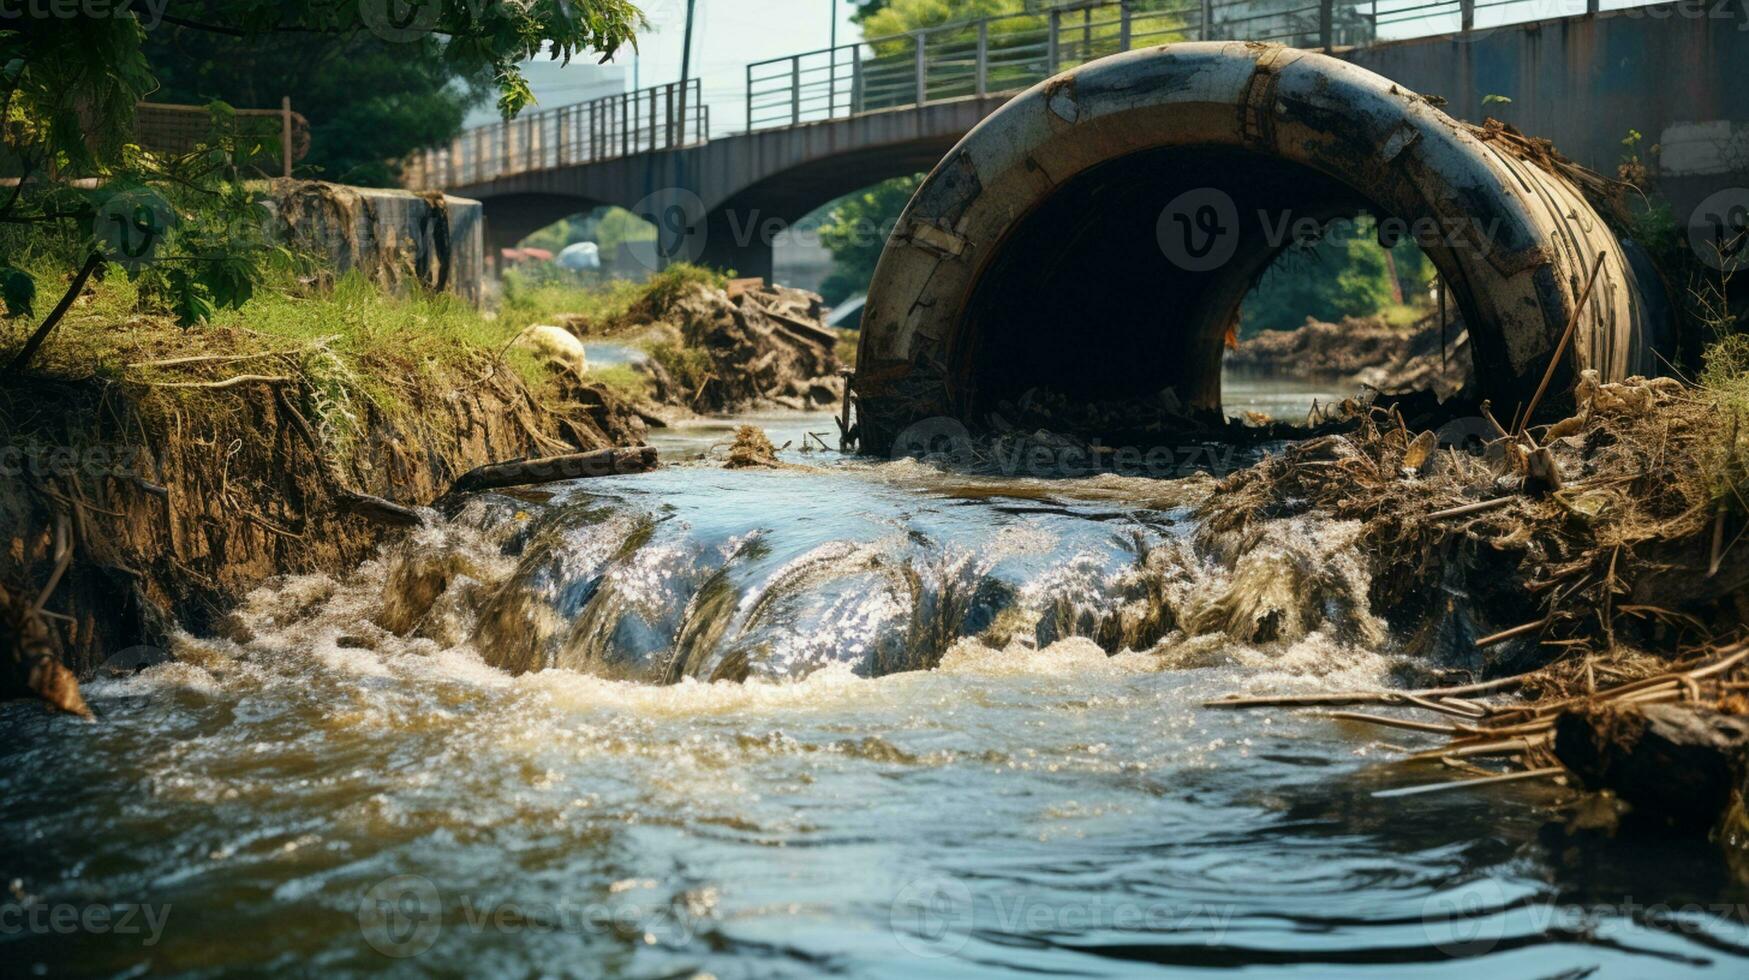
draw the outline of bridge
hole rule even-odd
[[[554,220],[601,205],[625,206],[657,222],[661,236],[653,261],[684,258],[736,269],[743,275],[770,275],[772,237],[821,204],[890,177],[928,171],[962,138],[1013,95],[1061,72],[1107,55],[1189,39],[1263,41],[1325,51],[1419,92],[1443,96],[1452,115],[1475,122],[1490,114],[1552,141],[1570,156],[1607,174],[1620,162],[1629,129],[1663,154],[1648,161],[1680,213],[1720,187],[1749,185],[1749,87],[1729,85],[1732,67],[1749,63],[1749,24],[1740,5],[1587,0],[1098,0],[1019,15],[953,24],[748,65],[744,108],[731,123],[704,104],[697,80],[537,112],[463,133],[449,145],[417,154],[404,169],[407,185],[479,199],[484,204],[489,248],[507,246]]]

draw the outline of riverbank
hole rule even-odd
[[[1400,326],[1378,317],[1348,317],[1334,323],[1309,319],[1301,326],[1291,330],[1267,330],[1245,339],[1225,355],[1225,369],[1244,376],[1279,377],[1321,381],[1347,388],[1368,387],[1389,394],[1428,390],[1443,399],[1456,394],[1469,382],[1472,360],[1467,332],[1455,315],[1449,315],[1444,323],[1436,310]]]
[[[1404,751],[1409,760],[1449,766],[1434,782],[1566,777],[1576,786],[1611,791],[1609,827],[1630,810],[1640,824],[1714,832],[1715,840],[1740,840],[1749,781],[1749,672],[1741,644],[1749,633],[1749,551],[1741,544],[1749,518],[1749,440],[1742,425],[1749,394],[1749,345],[1737,337],[1714,347],[1697,385],[1664,378],[1602,385],[1587,375],[1575,389],[1576,413],[1554,424],[1507,431],[1490,417],[1419,434],[1388,412],[1377,412],[1359,432],[1307,441],[1226,480],[1200,511],[1199,541],[1214,554],[1233,554],[1255,545],[1261,524],[1289,512],[1355,524],[1371,573],[1370,605],[1415,664],[1406,691],[1348,692],[1211,702],[1220,707],[1381,705],[1402,711],[1337,713],[1350,721],[1433,737]]]
[[[352,568],[469,469],[491,462],[643,442],[644,424],[625,397],[609,387],[569,377],[510,344],[533,312],[490,319],[450,296],[395,299],[355,278],[318,291],[286,285],[208,323],[184,330],[168,318],[141,313],[127,283],[117,276],[88,288],[26,374],[0,382],[0,439],[8,480],[0,494],[0,540],[7,546],[0,574],[10,627],[0,695],[49,692],[63,707],[78,710],[68,676],[89,677],[108,660],[158,656],[173,629],[208,635],[226,632],[228,612],[242,595],[275,575]]]

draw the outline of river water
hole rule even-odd
[[[221,639],[179,639],[174,662],[88,684],[100,724],[49,718],[31,704],[0,704],[1,959],[7,975],[263,972],[622,976],[957,976],[1017,971],[1099,976],[1162,972],[1536,977],[1742,974],[1749,960],[1744,891],[1709,844],[1567,835],[1557,787],[1522,785],[1387,800],[1372,792],[1449,777],[1389,760],[1423,740],[1280,710],[1245,714],[1204,710],[1201,701],[1235,691],[1313,691],[1391,684],[1404,668],[1365,602],[1368,580],[1347,526],[1284,521],[1228,557],[1197,541],[1190,509],[1211,490],[1208,478],[952,476],[915,461],[871,462],[800,450],[804,432],[834,432],[829,415],[765,417],[793,470],[724,471],[708,458],[633,477],[579,482],[530,497],[484,496],[349,575],[295,577],[254,593]],[[663,434],[669,459],[705,453],[727,426],[703,421]],[[409,599],[435,568],[444,586]],[[402,614],[404,637],[376,624]]]

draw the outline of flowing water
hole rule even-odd
[[[1744,892],[1710,844],[1567,836],[1553,806],[1561,791],[1527,784],[1387,800],[1372,792],[1447,777],[1388,760],[1424,739],[1285,712],[1204,711],[1199,702],[1233,691],[1324,690],[1393,683],[1404,667],[1366,605],[1368,578],[1347,526],[1280,520],[1246,543],[1199,541],[1191,512],[1212,481],[949,476],[917,461],[869,462],[801,450],[801,433],[834,431],[828,415],[765,418],[798,469],[726,471],[707,460],[520,497],[485,495],[347,576],[292,578],[253,594],[220,639],[179,639],[173,661],[87,685],[100,724],[51,719],[29,704],[0,705],[1,960],[6,974],[255,972],[627,976],[947,976],[1017,971],[1119,976],[1158,971],[1537,976],[1739,974],[1749,962]],[[705,449],[723,429],[704,421],[664,434],[670,459]]]

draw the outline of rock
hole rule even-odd
[[[1749,753],[1749,718],[1723,714],[1714,710],[1675,705],[1651,705],[1640,707],[1592,707],[1567,711],[1556,719],[1554,753],[1591,790],[1610,790],[1640,813],[1685,829],[1703,830],[1715,824],[1729,803],[1733,791],[1743,785]]]
[[[541,324],[535,324],[524,329],[513,341],[513,347],[532,352],[545,358],[548,364],[581,379],[587,372],[585,349],[581,341],[569,331],[557,326]]]

